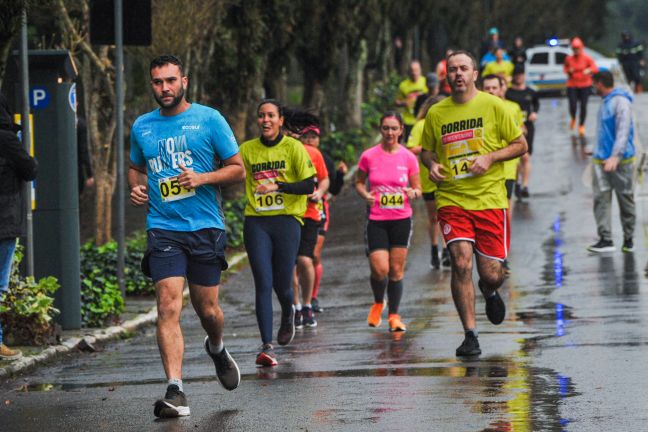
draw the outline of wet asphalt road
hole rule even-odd
[[[477,305],[482,357],[471,360],[456,359],[454,351],[464,337],[449,292],[449,272],[429,270],[429,246],[422,203],[418,205],[401,312],[409,332],[391,335],[385,328],[369,329],[365,317],[372,302],[363,243],[363,204],[347,189],[334,205],[333,225],[324,254],[325,271],[320,299],[325,310],[316,329],[300,331],[291,346],[277,349],[280,365],[273,369],[257,369],[253,362],[260,342],[253,309],[254,291],[248,267],[229,277],[222,291],[227,326],[225,343],[240,365],[244,380],[238,390],[226,392],[216,382],[212,363],[202,350],[203,334],[190,306],[182,313],[186,344],[184,382],[193,415],[182,419],[155,420],[151,404],[164,393],[165,383],[152,328],[126,341],[108,345],[99,353],[73,355],[0,385],[0,431],[82,430],[101,431],[305,430],[506,431],[625,431],[648,430],[645,360],[647,356],[648,286],[643,269],[646,262],[646,194],[641,185],[637,188],[638,221],[635,254],[612,253],[598,256],[588,254],[585,248],[597,238],[591,208],[591,189],[583,183],[583,172],[588,162],[583,150],[592,145],[598,97],[591,100],[586,142],[572,138],[566,124],[566,99],[543,99],[536,139],[530,201],[515,204],[512,232],[511,275],[502,289],[508,308],[507,320],[497,327],[487,321],[481,296]],[[648,125],[642,125],[641,114],[648,114],[648,97],[641,97],[636,104],[640,125],[640,136],[646,136]],[[615,207],[613,230],[618,247],[622,240]]]

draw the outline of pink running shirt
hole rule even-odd
[[[368,189],[377,198],[370,210],[369,220],[395,220],[409,218],[412,214],[412,209],[407,195],[403,189],[410,186],[409,179],[412,175],[419,175],[419,166],[416,157],[401,144],[395,153],[386,153],[379,144],[362,153],[357,167],[368,175]]]

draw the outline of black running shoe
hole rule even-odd
[[[496,325],[502,324],[506,314],[506,308],[505,304],[497,291],[493,291],[495,292],[489,297],[485,298],[486,302],[486,314],[490,322]],[[485,296],[484,291],[480,280],[478,283],[480,289]]]
[[[433,247],[431,253],[431,262],[430,264],[432,269],[438,270],[440,267],[440,261],[437,247]]]
[[[157,400],[154,405],[154,416],[161,418],[170,418],[190,415],[190,409],[188,406],[185,394],[181,390],[180,392],[178,385],[172,384],[167,387],[164,399]]]
[[[517,199],[523,198],[522,197],[522,191],[523,189],[520,183],[516,182],[515,185],[514,189],[514,193]]]
[[[523,198],[528,198],[530,197],[530,193],[529,192],[528,187],[524,186],[526,187],[522,187],[520,195]]]
[[[628,239],[625,239],[622,247],[622,251],[625,253],[632,252],[636,251],[635,250],[632,237]]]
[[[303,307],[302,311],[303,319],[304,326],[312,328],[317,326],[317,322],[314,316],[313,309],[310,307]]]
[[[461,345],[456,349],[456,356],[461,357],[477,356],[481,354],[481,350],[479,346],[478,338],[474,335],[475,334],[471,331],[465,333],[465,338]]]
[[[277,343],[280,345],[287,345],[293,340],[295,333],[295,309],[294,305],[292,305],[288,315],[282,316],[281,320],[281,324],[277,334]]]
[[[204,346],[207,353],[213,361],[216,369],[217,378],[220,383],[225,389],[230,391],[236,389],[240,383],[240,371],[237,364],[225,348],[223,348],[221,352],[217,354],[210,352],[209,347],[208,337],[205,337]]]
[[[441,263],[445,270],[446,269],[450,269],[451,267],[451,260],[449,252],[447,248],[444,248],[442,252]]]
[[[295,328],[297,329],[301,329],[304,327],[302,310],[296,310],[295,313]]]
[[[600,253],[607,252],[611,252],[615,251],[615,247],[612,241],[608,240],[600,239],[596,244],[590,245],[587,249],[591,252]]]
[[[313,297],[311,303],[312,308],[314,312],[319,313],[325,312],[323,311],[325,310],[321,307],[317,298]]]

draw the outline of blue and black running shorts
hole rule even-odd
[[[205,286],[217,286],[220,282],[221,272],[229,267],[225,257],[226,234],[222,229],[209,228],[196,231],[174,231],[159,229],[150,229],[147,233],[148,247],[142,262],[142,272],[156,282],[171,277],[186,277],[189,283]]]

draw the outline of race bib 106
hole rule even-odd
[[[284,198],[283,194],[279,193],[269,193],[267,194],[255,194],[254,198],[255,204],[255,210],[258,212],[264,212],[284,209]]]

